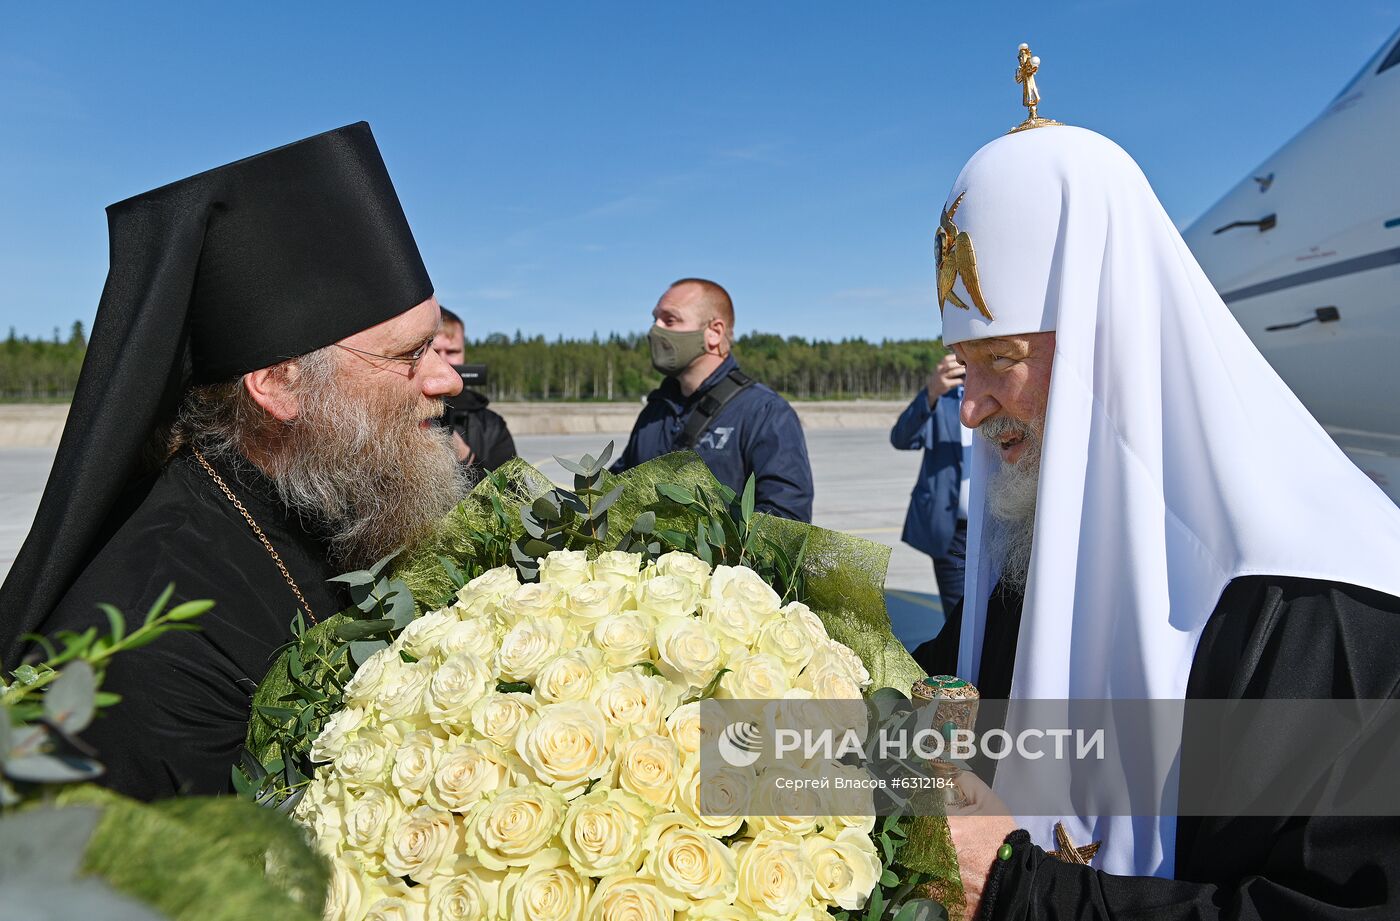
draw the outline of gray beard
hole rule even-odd
[[[300,374],[293,386],[300,404],[297,417],[278,431],[274,445],[264,446],[265,468],[282,502],[328,537],[332,563],[349,568],[365,568],[400,548],[414,546],[433,533],[441,520],[466,494],[466,476],[451,447],[449,430],[419,427],[419,421],[442,411],[420,396],[410,401],[357,391],[345,385],[334,354],[326,350],[298,360]]]
[[[1026,451],[1015,464],[1002,463],[990,479],[986,492],[987,510],[990,517],[991,530],[988,551],[991,562],[1000,566],[1001,580],[1004,586],[1019,593],[1025,593],[1033,544],[1041,454],[1041,428],[1004,417],[996,417],[980,425],[977,432],[995,443],[1007,434],[1020,433],[1026,437]]]

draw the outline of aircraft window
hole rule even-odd
[[[1381,73],[1400,64],[1400,43],[1397,43],[1386,57],[1377,70],[1377,74]]]

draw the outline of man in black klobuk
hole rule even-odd
[[[937,236],[944,340],[967,366],[961,421],[978,432],[972,462],[966,595],[941,634],[918,654],[926,669],[970,679],[987,699],[1191,701],[1252,698],[1395,698],[1400,689],[1400,511],[1340,451],[1257,351],[1204,275],[1132,158],[1099,134],[1033,117],[1018,130],[986,145],[964,167],[947,198]],[[949,820],[965,881],[983,919],[1375,919],[1396,917],[1400,878],[1400,820],[1388,815],[1178,818],[1172,815],[955,815]],[[1288,777],[1318,728],[1297,723],[1249,748],[1246,770],[1259,790]],[[993,791],[1011,795],[1035,781],[1033,762],[1007,761],[996,769]],[[1323,766],[1319,784],[1365,775],[1363,755],[1343,747]],[[1300,484],[1326,483],[1326,497]]]
[[[108,627],[99,602],[138,617],[173,582],[176,601],[210,598],[217,604],[188,631],[114,658],[104,686],[123,698],[84,733],[108,769],[103,783],[140,798],[224,791],[246,731],[251,696],[299,616],[309,625],[339,612],[345,601],[328,577],[367,565],[426,534],[461,494],[461,474],[443,430],[428,426],[460,386],[458,374],[430,348],[440,322],[434,291],[369,128],[362,122],[258,155],[128,199],[108,208],[112,261],[72,409],[34,525],[0,593],[0,654],[12,669],[24,652],[23,634]]]

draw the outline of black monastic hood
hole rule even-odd
[[[94,542],[115,529],[118,501],[139,476],[141,453],[154,428],[168,419],[189,385],[223,381],[317,349],[404,312],[432,296],[431,283],[368,124],[362,122],[262,153],[109,206],[110,267],[65,431],[34,524],[0,592],[0,662],[13,669],[23,633],[37,631],[98,547]]]

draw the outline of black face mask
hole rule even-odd
[[[648,334],[652,365],[659,372],[669,377],[681,374],[694,360],[707,353],[704,329],[685,331],[670,330],[654,325]]]

